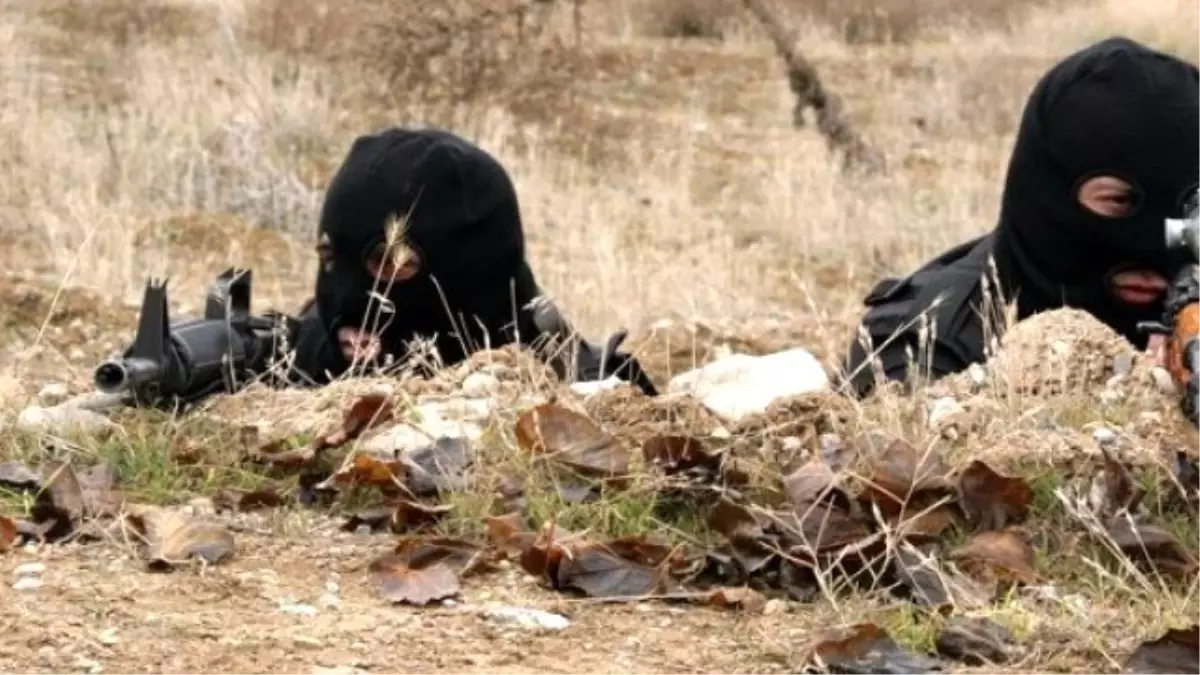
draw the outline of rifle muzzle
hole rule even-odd
[[[95,369],[93,379],[97,388],[104,393],[113,394],[135,389],[140,385],[160,378],[162,374],[162,369],[161,365],[149,359],[133,358],[112,360],[102,363]]]

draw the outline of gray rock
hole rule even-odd
[[[1124,353],[1114,357],[1112,366],[1113,372],[1115,376],[1126,376],[1132,372],[1135,361],[1133,353]]]
[[[64,404],[52,407],[30,406],[21,412],[17,421],[17,427],[23,431],[37,433],[63,433],[74,431],[93,433],[113,429],[117,425],[98,413]]]

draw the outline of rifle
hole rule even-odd
[[[1168,249],[1186,254],[1186,261],[1174,272],[1165,301],[1162,321],[1143,323],[1138,327],[1146,333],[1166,335],[1166,366],[1182,395],[1180,407],[1186,418],[1196,427],[1200,427],[1197,398],[1200,394],[1200,374],[1196,371],[1200,361],[1200,251],[1197,246],[1200,235],[1200,189],[1190,199],[1184,210],[1184,217],[1180,219],[1167,219],[1163,226]]]
[[[169,324],[167,281],[147,280],[136,334],[132,346],[119,358],[106,361],[95,368],[93,380],[97,388],[106,394],[117,395],[127,404],[168,408],[187,407],[218,391],[233,393],[250,380],[267,372],[282,343],[294,330],[295,320],[282,314],[251,315],[251,270],[230,268],[218,276],[207,294],[204,318]]]

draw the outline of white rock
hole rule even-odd
[[[100,414],[80,408],[65,406],[43,407],[34,405],[28,407],[21,412],[17,421],[17,428],[27,432],[61,433],[73,430],[87,432],[95,432],[112,428],[116,425]]]
[[[577,382],[570,384],[570,389],[577,394],[587,397],[592,396],[600,392],[617,388],[623,386],[629,386],[628,382],[615,376],[611,376],[603,380]]]
[[[763,412],[773,402],[781,398],[829,389],[828,375],[815,357],[806,350],[798,348],[759,357],[742,354],[733,354],[677,376],[670,381],[668,388],[669,393],[688,393],[697,398],[711,411],[727,420],[736,421],[752,414]]]
[[[22,576],[12,585],[13,589],[17,591],[33,591],[41,588],[43,584],[42,579],[38,576]]]
[[[45,564],[38,562],[31,562],[22,564],[16,567],[13,572],[14,576],[18,577],[29,576],[37,576],[43,574],[46,568]]]
[[[1098,427],[1093,432],[1092,436],[1094,441],[1099,445],[1106,446],[1114,442],[1117,436],[1114,431],[1106,427]]]
[[[404,453],[426,446],[438,437],[464,438],[474,441],[483,435],[483,427],[493,410],[491,401],[484,399],[460,399],[422,404],[416,407],[413,416],[405,422],[385,429],[363,441],[360,447],[364,452],[385,457],[397,457]]]
[[[507,606],[490,606],[482,609],[482,614],[490,619],[502,622],[515,624],[525,628],[535,629],[562,630],[568,627],[570,623],[568,619],[560,615],[536,609]]]
[[[41,388],[37,395],[39,403],[44,406],[53,406],[61,403],[69,397],[69,390],[65,384],[56,382],[48,384]]]
[[[967,372],[973,386],[978,387],[983,387],[987,382],[987,371],[980,363],[973,363],[968,366]]]
[[[308,617],[315,617],[318,613],[318,609],[314,606],[302,603],[285,602],[281,602],[279,606],[280,611],[285,613]]]
[[[462,391],[464,395],[474,398],[480,398],[492,395],[498,390],[500,383],[497,378],[489,374],[481,372],[474,372],[467,376],[462,383]]]
[[[1155,366],[1149,371],[1149,375],[1159,392],[1168,395],[1175,395],[1178,391],[1173,378],[1168,370],[1160,366]]]
[[[929,406],[928,423],[930,427],[937,427],[942,424],[949,421],[953,416],[958,415],[964,412],[963,408],[954,397],[948,396],[944,396],[933,401]]]

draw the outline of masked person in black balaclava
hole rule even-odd
[[[564,359],[561,347],[550,352],[550,337],[570,339],[570,328],[544,298],[525,259],[524,235],[517,197],[509,175],[496,159],[464,139],[445,131],[394,128],[357,138],[329,187],[320,217],[317,250],[320,260],[315,297],[301,316],[292,341],[295,351],[291,380],[319,386],[348,372],[352,365],[384,366],[405,363],[415,338],[432,339],[443,365],[455,364],[477,350],[519,342],[532,347],[562,375],[579,380],[601,379],[613,374],[636,383],[648,394],[657,393],[635,359],[617,351],[625,332],[616,333],[602,350],[576,338],[577,359]]]
[[[844,368],[852,389],[861,397],[872,390],[880,373],[888,380],[907,380],[910,363],[933,379],[986,360],[983,316],[995,314],[983,307],[985,277],[995,299],[997,281],[1002,301],[1016,303],[1017,321],[1046,310],[1067,306],[1085,310],[1144,350],[1149,339],[1136,329],[1139,322],[1160,319],[1168,276],[1182,260],[1166,249],[1163,219],[1182,216],[1185,202],[1195,192],[1200,168],[1200,98],[1196,66],[1124,38],[1110,38],[1071,55],[1042,77],[1026,105],[1008,170],[998,227],[991,233],[950,250],[902,280],[886,279],[867,295],[862,329],[872,341],[870,351],[856,339]]]

